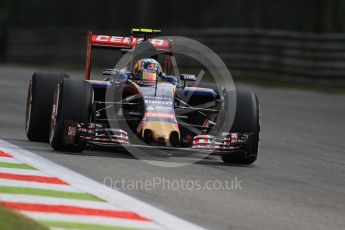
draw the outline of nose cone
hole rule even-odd
[[[173,124],[164,122],[149,122],[147,126],[145,128],[142,133],[146,132],[145,131],[145,130],[149,130],[152,132],[153,140],[154,142],[161,143],[165,143],[165,144],[169,143],[169,140],[172,132],[177,132],[179,136],[179,132],[177,128]]]

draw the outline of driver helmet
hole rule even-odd
[[[154,59],[150,58],[146,58],[138,61],[135,65],[133,70],[134,78],[136,81],[140,81],[142,83],[151,83],[157,80],[161,73],[162,72],[160,64]]]

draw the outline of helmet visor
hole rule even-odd
[[[151,81],[156,81],[157,77],[157,73],[156,72],[152,72],[144,71],[142,73],[142,80]]]

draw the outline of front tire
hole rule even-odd
[[[52,103],[54,92],[56,85],[60,82],[65,78],[69,78],[69,76],[65,74],[57,73],[40,72],[38,73],[34,73],[29,83],[27,100],[26,109],[26,115],[25,126],[26,134],[29,140],[33,141],[48,142],[49,138],[49,131],[50,117],[52,109]]]
[[[222,160],[226,163],[233,164],[241,164],[248,165],[253,163],[256,161],[258,153],[259,135],[260,130],[259,113],[259,104],[257,96],[253,92],[249,92],[237,91],[236,98],[237,96],[236,112],[233,124],[230,132],[239,133],[250,133],[248,143],[243,151],[236,153],[227,154],[222,156]]]
[[[55,90],[50,126],[49,139],[50,143],[54,150],[59,151],[72,151],[81,152],[85,146],[81,143],[75,143],[75,145],[65,145],[63,141],[63,136],[64,124],[66,120],[73,121],[79,123],[89,123],[91,118],[91,107],[92,97],[93,93],[92,88],[89,82],[83,80],[71,79],[65,79],[64,81],[58,84]]]

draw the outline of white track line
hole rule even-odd
[[[3,163],[1,162],[8,163],[15,163],[19,164],[20,162],[13,158],[9,157],[0,157],[0,162]]]
[[[31,188],[42,189],[53,190],[69,192],[82,192],[76,189],[71,186],[66,185],[54,184],[46,184],[38,182],[22,181],[13,180],[9,179],[0,179],[0,186],[9,186],[16,187]]]
[[[0,150],[7,152],[13,156],[21,162],[28,164],[49,175],[58,175],[59,178],[67,182],[77,189],[94,195],[109,202],[117,207],[120,207],[126,210],[132,211],[142,216],[150,219],[159,225],[166,229],[178,229],[199,230],[203,228],[158,209],[150,205],[121,192],[107,187],[95,181],[73,171],[57,164],[38,155],[20,148],[0,139]]]
[[[99,201],[93,201],[79,200],[63,198],[48,197],[44,196],[26,195],[12,194],[8,194],[0,193],[0,195],[1,201],[12,202],[17,202],[33,204],[38,204],[59,205],[64,205],[80,207],[87,208],[103,209],[110,210],[123,211],[119,208],[115,207],[115,206],[105,202]]]
[[[0,186],[10,186],[15,187],[30,188],[41,189],[54,190],[68,192],[82,192],[78,190],[72,187],[72,186],[56,184],[46,184],[37,182],[23,181],[7,179],[0,179]]]
[[[78,223],[93,224],[105,225],[114,226],[134,228],[145,229],[163,229],[153,222],[147,221],[140,221],[123,219],[117,218],[101,217],[86,215],[68,215],[64,214],[46,213],[23,211],[20,212],[28,216],[37,220],[54,221],[62,221]]]
[[[39,176],[52,177],[40,171],[36,170],[25,169],[11,168],[6,168],[0,167],[0,173],[18,174],[23,175],[35,176]]]

